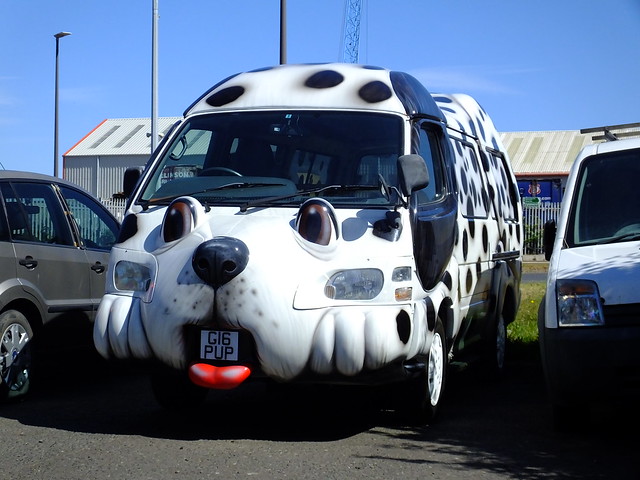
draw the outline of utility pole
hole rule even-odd
[[[286,0],[280,0],[280,64],[286,64],[287,60],[286,37]]]
[[[158,144],[158,130],[157,126],[158,122],[158,87],[157,83],[158,71],[158,6],[158,0],[152,0],[153,4],[152,31],[152,79],[151,120],[151,153],[154,152]]]
[[[59,53],[59,42],[60,38],[71,35],[71,32],[60,32],[54,35],[56,41],[55,64],[55,84],[54,88],[55,92],[54,119],[54,169],[53,174],[56,178],[58,175],[58,105],[59,89],[58,85],[59,77],[59,63],[58,59]]]

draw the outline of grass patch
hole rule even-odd
[[[546,282],[521,283],[521,302],[520,307],[516,316],[516,320],[507,327],[507,335],[513,357],[531,360],[537,358],[539,354],[538,349],[538,335],[537,320],[538,310],[544,294],[546,286]]]
[[[540,261],[534,262],[523,262],[523,273],[547,273],[548,271],[549,263],[545,261],[546,262]]]
[[[536,342],[538,337],[537,322],[538,309],[545,291],[546,284],[543,282],[536,282],[532,283],[525,283],[521,284],[521,300],[520,307],[516,316],[516,320],[508,326],[507,331],[509,340],[526,343]]]

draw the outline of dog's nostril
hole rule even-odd
[[[199,258],[197,261],[197,267],[202,270],[207,270],[209,267],[209,263],[206,259],[202,258]]]
[[[227,272],[233,272],[236,268],[237,266],[235,262],[231,261],[225,261],[222,266],[223,270]]]

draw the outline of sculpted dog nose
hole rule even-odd
[[[238,239],[230,237],[216,237],[199,245],[193,256],[192,263],[194,270],[199,277],[206,282],[216,288],[226,283],[242,272],[248,263],[249,251],[245,243]]]

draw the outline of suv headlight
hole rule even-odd
[[[352,270],[346,270],[335,273],[327,282],[324,289],[326,297],[337,300],[370,300],[374,298],[381,292],[384,283],[383,272],[377,269],[354,269]]]
[[[560,327],[583,326],[596,326],[604,324],[604,320],[598,288],[595,282],[588,280],[558,280],[556,285],[557,299],[558,323]]]

